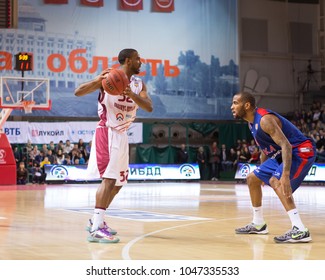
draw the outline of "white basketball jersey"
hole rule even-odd
[[[100,120],[98,126],[107,126],[122,132],[127,130],[136,117],[136,113],[138,106],[130,97],[126,96],[119,95],[115,96],[107,93],[102,89],[100,90],[98,101],[98,113]],[[142,81],[139,77],[132,76],[130,80],[130,88],[135,94],[139,94],[142,90]]]

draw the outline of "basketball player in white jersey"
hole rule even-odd
[[[152,101],[147,93],[145,83],[135,75],[140,73],[141,61],[138,52],[133,49],[122,49],[118,56],[120,67],[126,74],[130,81],[130,83],[121,95],[114,96],[105,92],[102,86],[102,80],[109,71],[109,69],[105,70],[94,79],[80,85],[75,91],[75,96],[82,96],[93,92],[99,90],[98,105],[98,113],[100,120],[97,126],[94,136],[87,171],[89,175],[96,177],[100,177],[102,181],[96,193],[96,202],[93,217],[89,221],[88,229],[90,233],[88,237],[88,242],[111,243],[115,243],[119,242],[119,238],[115,236],[117,232],[109,227],[104,220],[105,212],[118,192],[127,181],[128,176],[129,154],[129,148],[127,130],[135,118],[138,107],[148,112],[152,112],[153,108]]]

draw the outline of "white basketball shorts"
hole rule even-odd
[[[116,179],[116,185],[121,186],[127,183],[128,170],[129,162],[129,148],[127,132],[118,132],[117,130],[107,127],[97,127],[94,134],[90,154],[87,171],[89,177],[94,178],[103,178]]]

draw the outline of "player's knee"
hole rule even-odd
[[[116,195],[117,195],[122,187],[123,186],[115,186],[113,190],[113,191],[115,194]]]
[[[103,183],[105,186],[106,187],[111,189],[115,189],[114,188],[116,181],[115,179],[105,178],[103,178]]]
[[[280,184],[278,179],[274,177],[271,177],[269,181],[270,186],[275,190],[277,189]]]
[[[260,185],[260,181],[261,183],[260,178],[259,180],[253,172],[249,174],[248,175],[246,179],[248,185],[251,186],[256,185]]]

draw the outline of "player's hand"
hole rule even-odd
[[[127,95],[126,96],[130,97],[133,92],[132,91],[130,87],[130,85],[128,85],[123,92],[122,96],[123,95]]]
[[[281,177],[280,182],[280,184],[283,194],[286,198],[290,198],[292,195],[292,190],[291,186],[290,179],[286,177]]]
[[[98,78],[100,81],[104,79],[104,77],[105,79],[107,74],[108,76],[108,74],[112,69],[113,68],[108,68],[104,70],[99,74]]]

